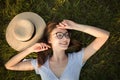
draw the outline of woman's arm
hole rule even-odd
[[[97,38],[94,39],[96,40],[94,40],[86,47],[85,47],[84,51],[85,49],[84,53],[85,51],[85,54],[83,58],[84,63],[86,60],[87,60],[95,53],[100,49],[107,40],[109,37],[109,32],[105,30],[95,27],[86,25],[76,24],[76,27],[74,27],[74,30],[76,30],[84,32]]]
[[[33,52],[38,52],[46,50],[51,47],[44,43],[37,43],[34,45],[29,48],[28,48],[25,50],[16,55],[9,60],[5,65],[6,69],[13,70],[25,70],[23,71],[28,70],[33,70],[34,69],[32,65],[31,66],[31,61],[30,60],[26,61],[21,61],[22,59]]]
[[[86,25],[78,24],[72,21],[68,20],[66,20],[62,21],[60,24],[59,22],[58,28],[62,28],[71,29],[83,32],[93,36],[97,38],[93,41],[86,47],[85,47],[84,51],[85,49],[85,53],[83,59],[84,62],[90,58],[96,51],[98,51],[107,40],[109,38],[109,34],[111,34],[107,31],[96,27]]]

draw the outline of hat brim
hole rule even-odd
[[[14,49],[18,51],[21,51],[29,47],[34,44],[42,37],[44,30],[46,26],[46,24],[44,20],[41,18],[43,17],[41,17],[35,13],[31,12],[24,12],[22,13],[21,13],[17,15],[12,19],[7,28],[6,33],[6,40],[10,46]],[[34,35],[33,38],[28,41],[23,42],[16,39],[12,33],[14,27],[17,21],[21,19],[27,19],[31,21],[34,25],[35,29],[36,30]]]

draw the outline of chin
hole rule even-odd
[[[61,50],[67,50],[69,48],[67,47],[61,47]]]

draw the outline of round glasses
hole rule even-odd
[[[65,35],[65,38],[69,39],[71,35],[69,34],[71,33],[65,32],[67,33],[57,32],[56,35],[58,39],[62,39]]]

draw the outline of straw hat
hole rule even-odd
[[[46,25],[44,20],[41,18],[43,17],[41,17],[35,13],[31,12],[24,12],[22,13],[21,13],[17,15],[12,19],[7,28],[6,33],[6,39],[9,45],[14,49],[18,51],[21,51],[29,47],[37,42],[42,36]]]

